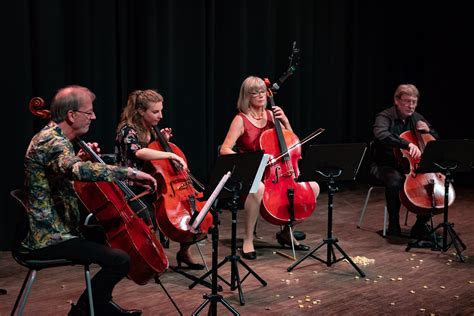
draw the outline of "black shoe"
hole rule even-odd
[[[111,300],[108,303],[105,307],[100,315],[115,316],[126,315],[130,316],[135,315],[137,316],[142,314],[142,311],[137,309],[132,309],[128,310],[121,307],[118,304]]]
[[[389,223],[386,233],[386,235],[393,236],[401,236],[401,228],[399,224],[400,223],[397,223],[393,224]]]
[[[256,251],[252,251],[247,253],[242,250],[242,256],[243,258],[248,260],[252,260],[256,259],[257,255],[256,256]]]
[[[187,258],[185,258],[179,251],[176,255],[176,259],[178,267],[178,268],[182,268],[181,265],[181,263],[183,263],[187,265],[187,267],[182,267],[185,268],[193,270],[202,270],[205,268],[204,265],[190,262]]]
[[[306,235],[305,233],[301,231],[295,231],[297,230],[293,231],[293,235],[296,240],[300,241],[306,239]],[[277,235],[281,234],[283,232],[279,231],[281,232],[277,232]]]
[[[436,232],[430,233],[431,231],[430,227],[428,224],[424,223],[420,223],[416,222],[414,226],[413,226],[411,230],[410,235],[412,238],[420,239],[428,241],[434,241],[438,242],[442,241],[442,236],[438,235]]]
[[[276,236],[278,243],[284,248],[286,247],[284,246],[289,246],[291,249],[291,241],[286,240],[282,235],[277,233]],[[310,247],[306,245],[302,244],[294,244],[294,246],[295,250],[299,250],[306,251],[310,249]]]

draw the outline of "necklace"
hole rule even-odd
[[[264,116],[263,113],[265,112],[260,113],[260,115],[257,114],[251,110],[249,110],[249,112],[250,116],[256,120],[262,120]]]

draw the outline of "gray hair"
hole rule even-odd
[[[88,88],[76,85],[72,85],[59,89],[53,99],[50,107],[51,115],[51,120],[57,123],[61,122],[65,120],[69,111],[77,111],[82,103],[86,102],[88,98],[92,103],[95,99],[95,94],[91,91]]]
[[[237,103],[237,109],[241,112],[248,113],[250,104],[251,93],[262,89],[266,90],[266,86],[264,81],[260,78],[255,76],[248,76],[243,82],[240,89],[239,97]]]

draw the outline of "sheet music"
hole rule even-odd
[[[222,178],[212,193],[199,213],[191,227],[196,232],[203,219],[207,214],[211,206],[221,191],[223,187],[232,174],[229,170]]]
[[[261,161],[257,171],[251,187],[249,193],[255,193],[257,192],[259,183],[260,183],[263,176],[263,172],[264,172],[268,161],[270,157],[270,155],[266,154],[264,154]]]

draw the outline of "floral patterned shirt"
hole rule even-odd
[[[116,179],[121,180],[127,178],[128,168],[114,166],[82,160],[75,154],[73,145],[57,124],[51,121],[38,133],[32,139],[27,150],[24,161],[25,173],[25,189],[26,197],[25,204],[27,208],[29,223],[29,230],[27,236],[23,241],[22,246],[33,250],[53,245],[80,236],[78,229],[80,217],[78,199],[75,193],[73,185],[73,180],[88,181],[112,181]]]
[[[144,148],[149,144],[142,144],[139,140],[136,130],[132,127],[126,124],[117,132],[115,143],[115,152],[117,164],[121,166],[125,166],[135,168],[139,170],[143,170],[145,161],[141,160],[136,157],[136,153],[140,148]],[[154,141],[152,134],[152,139],[150,143]]]

